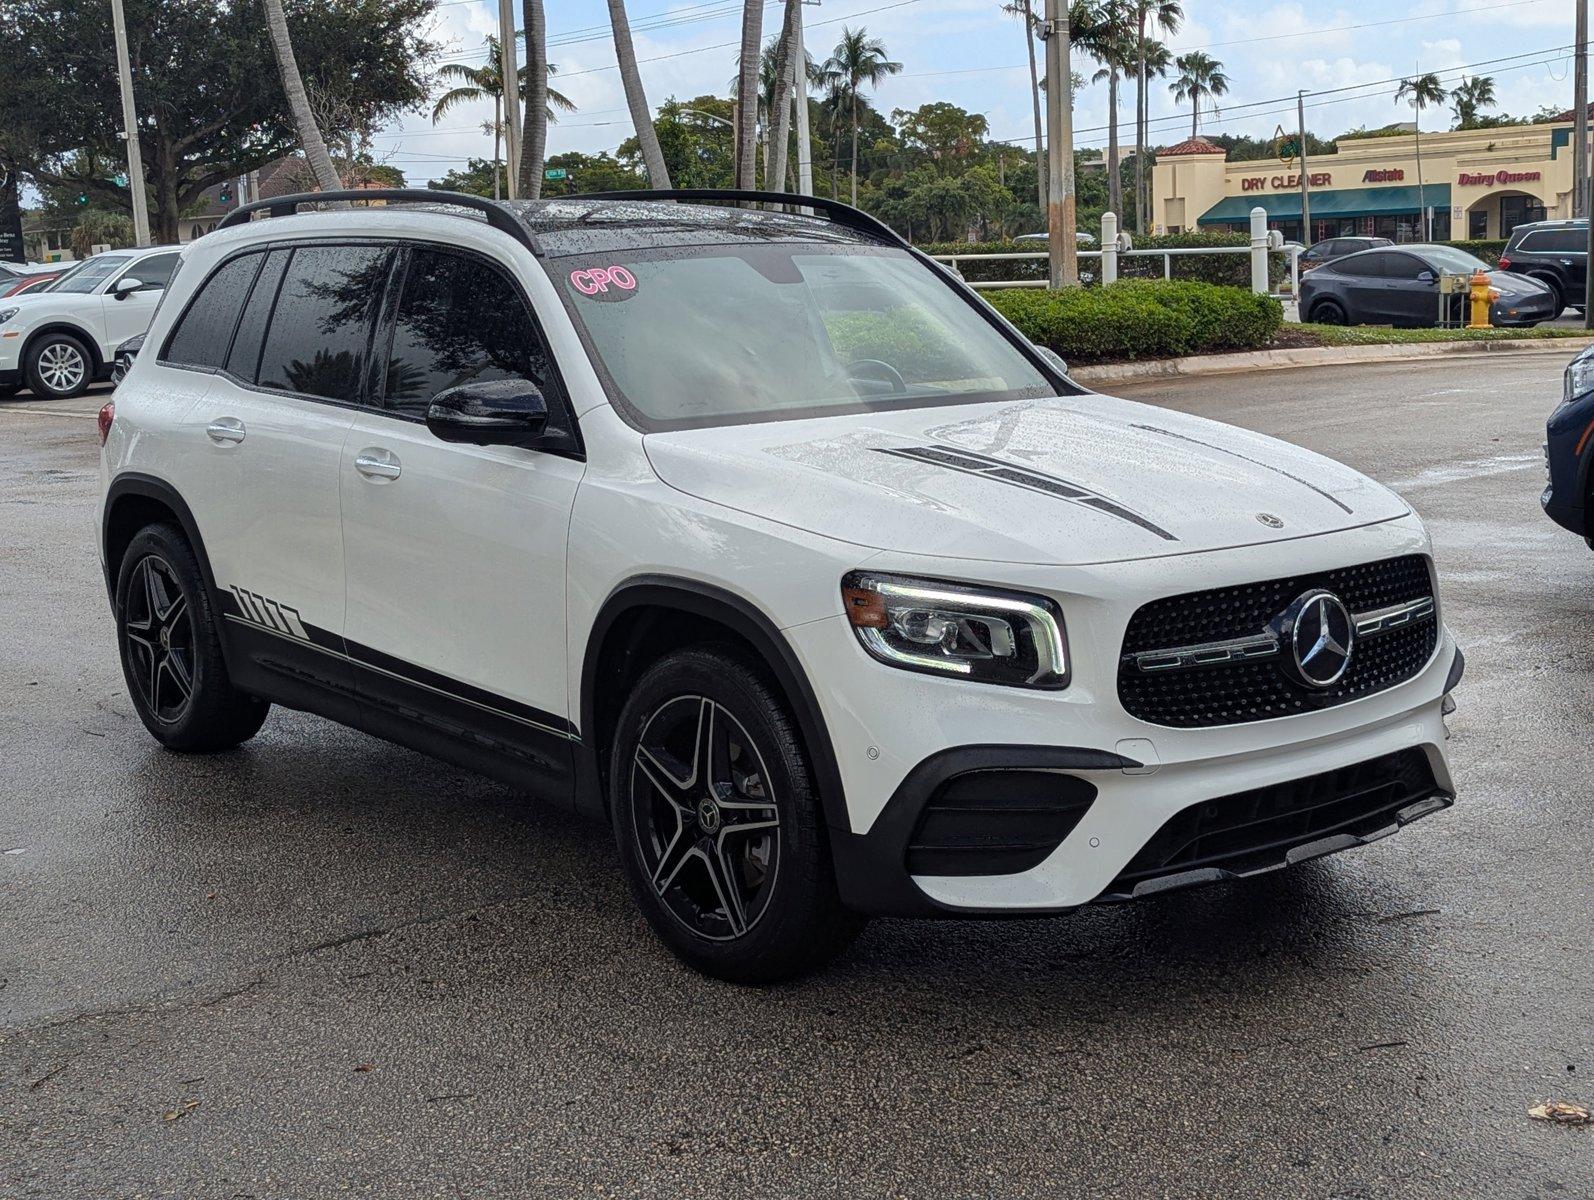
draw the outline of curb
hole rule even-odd
[[[1338,347],[1313,347],[1086,366],[1070,370],[1070,377],[1081,384],[1093,384],[1307,367],[1373,364],[1484,354],[1538,355],[1575,353],[1594,344],[1594,337],[1570,337],[1553,339],[1503,339],[1490,341],[1415,343]]]

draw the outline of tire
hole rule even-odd
[[[81,395],[93,382],[95,371],[94,359],[85,343],[74,335],[59,332],[44,335],[29,347],[26,358],[25,369],[30,389],[40,398],[63,399]]]
[[[1311,310],[1311,320],[1315,323],[1338,326],[1348,325],[1348,317],[1346,311],[1337,301],[1324,299],[1316,303]]]
[[[730,648],[709,646],[680,651],[652,665],[638,681],[617,723],[609,771],[610,811],[620,857],[631,889],[654,931],[683,962],[708,975],[742,984],[767,984],[804,974],[826,963],[855,937],[864,922],[841,906],[811,767],[785,706],[769,685]]]
[[[132,540],[119,566],[115,612],[119,651],[130,698],[144,725],[161,745],[178,752],[203,752],[230,749],[249,739],[261,728],[271,706],[232,687],[221,650],[218,623],[194,553],[177,527],[158,523],[144,528]]]
[[[1541,276],[1535,275],[1528,278],[1548,288],[1553,295],[1555,307],[1553,317],[1558,318],[1567,308],[1564,290],[1558,279],[1552,276]]]

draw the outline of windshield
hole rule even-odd
[[[549,266],[611,395],[644,429],[659,430],[862,412],[874,409],[1056,395],[1057,389],[1042,371],[973,305],[907,252],[884,247],[788,245],[709,246],[561,257]]]
[[[103,255],[83,260],[71,268],[43,290],[55,293],[71,293],[86,294],[91,292],[130,260],[126,255]]]
[[[1424,249],[1423,256],[1427,262],[1443,273],[1471,273],[1478,270],[1488,272],[1494,269],[1477,257],[1455,248],[1442,246],[1432,246]]]

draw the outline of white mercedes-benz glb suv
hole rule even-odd
[[[1083,390],[966,287],[863,213],[815,198],[798,214],[750,208],[755,193],[673,193],[506,204],[438,193],[375,192],[386,207],[298,212],[328,196],[284,198],[242,210],[184,251],[184,264],[137,360],[105,412],[100,542],[128,688],[149,731],[173,751],[227,750],[255,734],[273,703],[308,710],[496,777],[611,823],[629,883],[657,934],[692,966],[736,981],[769,981],[822,963],[871,915],[1039,914],[1253,874],[1373,840],[1452,803],[1443,718],[1463,660],[1442,622],[1426,530],[1400,497],[1342,465],[1260,435]]]

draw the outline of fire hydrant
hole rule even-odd
[[[1490,310],[1494,292],[1488,276],[1482,269],[1474,271],[1469,287],[1470,303],[1470,318],[1467,328],[1472,329],[1486,329],[1491,327]]]

